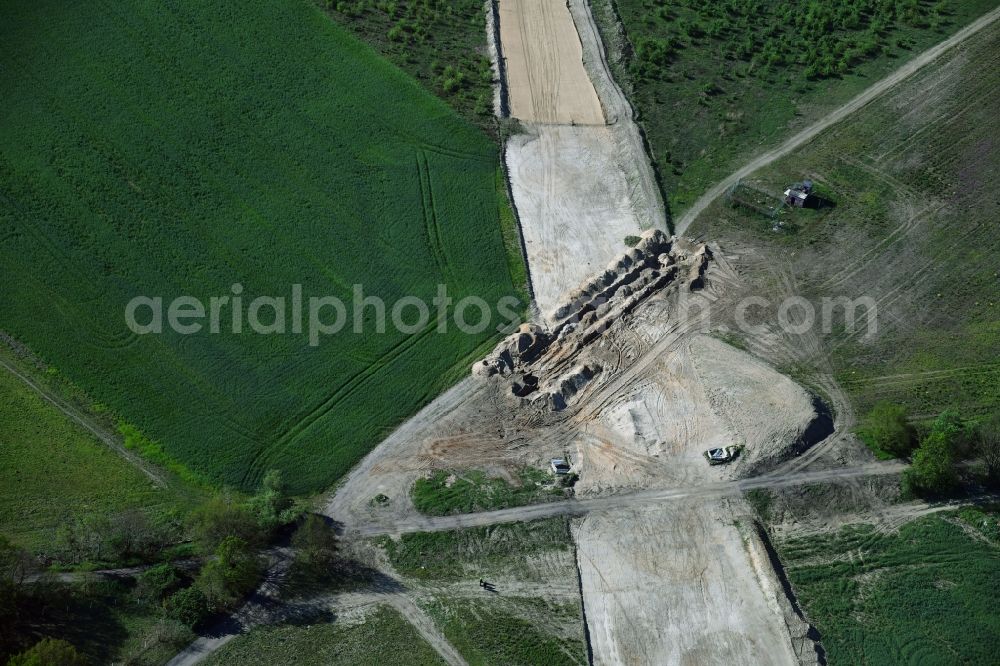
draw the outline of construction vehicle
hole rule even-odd
[[[743,447],[738,445],[722,447],[706,450],[704,454],[710,465],[717,465],[729,463],[737,457],[741,451]]]

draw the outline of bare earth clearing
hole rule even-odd
[[[465,381],[390,437],[345,482],[326,509],[350,534],[369,535],[452,528],[513,520],[588,512],[574,528],[585,607],[595,663],[677,663],[692,657],[698,662],[793,663],[816,661],[812,643],[804,638],[808,627],[791,612],[741,499],[712,500],[742,489],[731,481],[784,455],[816,417],[810,397],[800,387],[755,358],[704,335],[699,318],[683,317],[682,307],[726,303],[727,287],[739,285],[725,258],[716,254],[704,274],[701,288],[692,295],[691,283],[679,278],[624,317],[614,320],[601,336],[580,347],[569,332],[528,364],[543,384],[566,369],[565,349],[573,349],[572,362],[603,369],[572,396],[564,409],[553,410],[545,400],[516,399],[505,374]],[[523,466],[544,466],[549,457],[568,455],[581,477],[574,500],[474,515],[427,518],[416,514],[408,497],[412,483],[431,469],[481,468],[509,478]],[[710,467],[701,455],[705,448],[732,443],[745,445],[743,456],[730,467]],[[702,488],[706,495],[654,506],[644,494],[663,500],[678,488]],[[670,252],[691,259],[693,248],[679,243]],[[378,492],[390,498],[384,506],[370,502]],[[682,268],[677,275],[696,276],[696,271]],[[607,310],[613,313],[618,296],[612,298]],[[781,479],[761,481],[781,485]]]
[[[605,120],[600,101],[583,66],[581,45],[571,16],[564,0],[499,0],[500,31],[508,75],[511,114],[520,120],[536,123],[603,125]]]
[[[519,120],[526,131],[507,142],[505,159],[523,231],[538,309],[544,317],[560,302],[561,297],[624,249],[624,238],[650,228],[667,229],[664,208],[629,105],[608,72],[602,45],[585,2],[556,0],[499,0],[501,52],[506,62],[506,84],[513,117]],[[584,91],[571,95],[563,90]]]
[[[547,316],[566,292],[597,272],[616,254],[625,248],[624,239],[641,231],[640,217],[634,207],[635,193],[629,183],[628,172],[633,166],[623,159],[625,152],[616,144],[614,131],[610,128],[537,125],[510,139],[506,152],[507,165],[522,226],[536,302],[543,316]]]

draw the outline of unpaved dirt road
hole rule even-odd
[[[614,256],[626,248],[624,238],[640,234],[644,226],[634,204],[639,197],[628,175],[633,168],[611,128],[602,128],[539,125],[511,138],[507,146],[506,160],[513,193],[521,221],[536,303],[541,313],[546,316],[560,304],[565,292],[601,271]]]
[[[732,174],[711,188],[694,203],[675,224],[675,233],[684,234],[693,222],[707,206],[739,181],[761,168],[782,157],[809,141],[821,132],[844,119],[939,57],[944,53],[1000,18],[1000,8],[995,8],[939,44],[913,58],[891,74],[871,86],[851,100],[793,136],[779,146],[756,157]]]
[[[573,20],[564,0],[499,0],[500,33],[503,53],[506,62],[507,82],[511,116],[526,122],[586,125],[604,125],[605,119],[600,100],[583,65],[583,51]]]
[[[397,520],[382,520],[372,523],[347,526],[347,535],[359,537],[370,537],[411,533],[444,531],[505,523],[538,520],[559,516],[582,516],[592,513],[627,508],[662,505],[683,500],[697,500],[706,501],[740,496],[748,490],[765,488],[772,489],[817,483],[827,483],[880,475],[898,475],[905,467],[902,463],[880,462],[853,467],[775,475],[766,475],[748,479],[725,481],[690,487],[645,490],[603,497],[563,500],[484,512],[435,517],[413,515]]]
[[[406,586],[395,581],[388,585],[381,583],[365,591],[320,596],[301,600],[286,600],[281,598],[281,584],[293,562],[295,553],[289,548],[277,548],[270,552],[272,562],[261,585],[237,612],[225,618],[169,661],[166,666],[194,666],[242,634],[255,627],[273,624],[298,618],[314,617],[318,611],[329,610],[341,612],[362,607],[372,607],[382,604],[390,605],[409,621],[424,640],[451,666],[466,666],[466,662],[435,625],[433,621],[413,600]]]
[[[627,100],[612,79],[602,45],[586,2],[575,0],[498,0],[501,50],[506,62],[505,80],[512,116],[520,120],[524,131],[507,141],[504,159],[526,247],[536,305],[543,318],[559,305],[562,296],[599,270],[625,248],[624,239],[650,228],[666,229],[666,215],[653,170]]]

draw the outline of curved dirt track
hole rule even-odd
[[[1000,8],[995,8],[939,44],[913,58],[894,72],[874,84],[845,104],[790,138],[779,146],[756,157],[703,194],[676,223],[675,232],[679,235],[684,234],[688,228],[707,206],[740,180],[801,146],[829,127],[839,122],[940,56],[948,50],[964,41],[1000,17]]]

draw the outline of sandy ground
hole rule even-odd
[[[762,362],[705,334],[700,319],[680,317],[680,298],[694,298],[725,306],[727,288],[739,279],[720,255],[709,268],[706,288],[692,297],[684,290],[654,298],[614,325],[584,352],[605,368],[564,412],[552,412],[517,403],[498,379],[466,381],[398,430],[349,477],[325,510],[354,534],[389,534],[560,515],[582,515],[574,527],[584,604],[595,664],[699,663],[815,663],[815,650],[806,636],[808,626],[794,615],[755,532],[750,528],[749,510],[736,494],[747,481],[736,481],[759,460],[769,460],[790,446],[816,415],[807,392]],[[432,469],[483,468],[510,475],[524,465],[544,466],[549,456],[568,455],[580,476],[575,500],[484,514],[430,519],[416,514],[407,496],[412,482]],[[745,455],[737,465],[710,467],[701,455],[707,447],[736,442],[746,445]],[[386,505],[372,505],[370,499],[380,491],[391,499]]]
[[[755,533],[747,527],[750,513],[740,499],[697,502],[685,501],[658,508],[636,508],[589,514],[575,529],[584,597],[595,660],[598,664],[719,664],[750,663],[795,664],[815,653],[804,639],[808,626],[794,618]],[[696,335],[662,351],[618,402],[608,406],[597,419],[595,440],[582,443],[578,454],[587,473],[579,485],[579,497],[627,485],[694,485],[734,477],[795,440],[815,416],[808,395],[798,386],[763,363],[716,340]],[[746,448],[738,464],[710,468],[701,455],[706,448],[741,442]]]
[[[600,101],[583,65],[583,51],[573,20],[564,0],[499,0],[500,34],[506,65],[508,92],[511,116],[527,122],[588,125],[603,125],[605,120]]]
[[[725,504],[696,504],[663,510],[657,508],[631,509],[591,515],[575,531],[592,647],[596,664],[799,664],[798,650],[812,650],[801,642],[808,628],[803,622],[793,628],[786,625],[786,603],[765,557],[760,562],[760,548],[733,524],[733,509]]]
[[[523,233],[538,311],[545,317],[560,303],[560,298],[603,267],[625,248],[624,238],[650,228],[666,229],[665,208],[638,130],[632,119],[632,109],[608,71],[605,55],[587,5],[577,0],[500,0],[500,32],[511,115],[523,121],[524,133],[511,138],[506,147],[505,160]],[[568,70],[585,79],[588,96],[544,96],[559,113],[547,116],[522,112],[525,90],[558,82]],[[593,113],[593,101],[603,110],[600,122],[585,125],[576,118]],[[554,48],[571,33],[572,48]],[[535,57],[530,70],[522,57]],[[528,31],[520,31],[521,25],[531,25]]]
[[[616,255],[625,250],[624,237],[638,234],[651,225],[633,204],[639,197],[629,178],[630,165],[615,139],[614,128],[587,128],[563,126],[534,126],[526,133],[513,137],[507,145],[506,160],[513,193],[521,221],[537,306],[544,317],[557,307],[566,292],[601,270]]]

